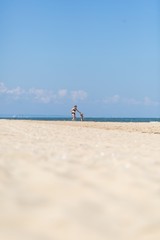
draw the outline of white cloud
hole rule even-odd
[[[60,102],[64,99],[71,99],[75,101],[78,100],[82,100],[86,99],[87,95],[87,94],[85,91],[81,90],[77,90],[68,92],[68,90],[66,89],[61,89],[56,92],[55,92],[52,90],[50,90],[38,88],[22,89],[21,87],[11,88],[7,88],[3,82],[0,82],[0,94],[2,94],[9,98],[17,100],[20,99],[28,99],[35,100],[35,101],[47,104],[48,103],[55,103]]]
[[[58,92],[58,96],[61,98],[63,98],[67,96],[67,90],[65,89],[60,89]]]
[[[87,92],[86,92],[82,90],[77,90],[79,91],[71,91],[71,99],[74,101],[81,100],[85,100],[87,97]]]
[[[138,105],[142,104],[142,102],[133,98],[126,98],[122,101],[125,103],[129,105]]]
[[[17,87],[13,89],[7,90],[7,94],[13,95],[15,98],[19,98],[21,95],[25,94],[25,90],[21,89],[23,88]]]
[[[143,99],[139,100],[138,100],[134,98],[127,98],[121,97],[118,95],[113,95],[113,96],[106,98],[103,102],[106,104],[118,104],[118,103],[130,105],[136,105],[151,106],[159,106],[160,104],[160,102],[156,101],[153,100],[148,97],[144,97]]]
[[[33,89],[29,89],[28,92],[36,101],[44,103],[49,103],[55,100],[56,99],[56,95],[53,92],[53,91],[43,89],[39,89],[31,88]]]
[[[7,92],[7,88],[5,86],[3,82],[0,82],[0,93],[6,93]]]
[[[136,105],[153,106],[159,106],[160,104],[160,102],[156,101],[153,100],[148,97],[144,97],[142,100],[130,99],[128,100],[129,104]]]
[[[144,105],[151,106],[159,106],[160,104],[160,102],[151,100],[149,97],[145,97],[143,101],[144,101]]]
[[[120,96],[116,94],[117,95],[114,95],[110,97],[105,99],[104,102],[105,103],[107,104],[112,103],[117,103],[121,101],[121,100]]]
[[[5,94],[9,96],[11,96],[15,99],[18,99],[20,96],[25,94],[25,90],[24,90],[18,86],[18,87],[11,89],[7,88],[2,81],[1,83],[0,81],[0,94]]]
[[[78,100],[82,101],[86,100],[88,95],[86,91],[82,90],[79,90],[69,91],[66,89],[61,89],[56,92],[52,90],[42,89],[36,88],[24,89],[18,86],[14,88],[9,88],[2,82],[0,82],[0,95],[2,95],[12,100],[34,100],[45,104],[52,103],[57,103],[62,101],[65,100],[65,101],[70,99],[74,102],[78,101]],[[102,101],[105,104],[121,104],[133,106],[133,105],[146,106],[160,106],[160,101],[155,101],[148,97],[147,96],[140,100],[138,99],[121,97],[120,95],[116,94],[115,95],[108,97]]]

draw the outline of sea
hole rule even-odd
[[[20,120],[26,120],[51,121],[71,121],[71,117],[67,116],[63,116],[47,115],[0,115],[0,119]],[[160,118],[159,117],[155,118],[141,118],[133,117],[135,118],[126,117],[122,118],[110,117],[88,117],[84,118],[84,121],[97,122],[160,122]],[[80,121],[80,117],[79,119],[78,117],[76,121]]]

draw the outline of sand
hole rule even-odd
[[[58,121],[0,120],[0,239],[5,240],[134,240],[160,240],[160,123],[109,123]]]

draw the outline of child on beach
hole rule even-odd
[[[82,113],[77,109],[77,105],[76,105],[71,109],[72,119],[72,120],[76,120],[76,111],[79,112],[79,113],[81,117],[81,121],[83,121],[83,113]]]
[[[80,113],[81,121],[85,120],[84,119],[84,117],[83,113]]]

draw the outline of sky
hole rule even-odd
[[[160,24],[158,16],[160,13],[160,2],[156,0],[62,0],[0,0],[0,115],[40,115],[63,116],[70,116],[70,110],[74,104],[78,105],[78,109],[87,117],[160,117],[160,73],[159,69],[160,57],[160,41],[159,30]]]

